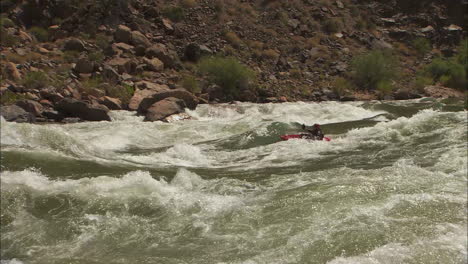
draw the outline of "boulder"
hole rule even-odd
[[[114,34],[114,38],[116,42],[123,42],[129,44],[131,44],[132,40],[132,31],[128,27],[123,25],[119,25]]]
[[[132,60],[128,58],[124,58],[118,57],[116,58],[114,58],[107,62],[108,65],[117,68],[117,70],[120,74],[124,73],[128,73],[132,71],[131,67],[133,63],[129,62]]]
[[[170,68],[174,67],[179,64],[179,62],[177,54],[173,51],[169,51],[165,45],[160,43],[158,43],[148,48],[145,53],[147,57],[152,58],[157,58],[163,62],[165,66],[166,66]]]
[[[111,110],[122,110],[122,104],[120,99],[119,101],[119,99],[106,96],[104,96],[99,99],[99,103],[107,107]]]
[[[161,21],[164,28],[167,33],[172,33],[174,32],[174,28],[170,20],[168,19],[163,18]]]
[[[85,102],[70,98],[66,98],[61,101],[55,106],[56,110],[63,114],[64,116],[69,117],[77,117],[89,121],[112,121],[108,114],[109,110],[107,107],[99,104],[89,104]]]
[[[17,81],[21,79],[21,75],[20,73],[14,64],[10,62],[5,62],[4,70],[5,76],[8,79],[12,80]]]
[[[66,51],[80,51],[78,52],[84,51],[86,50],[84,42],[80,40],[75,38],[72,38],[65,41],[63,49]]]
[[[31,100],[21,100],[17,102],[16,101],[16,105],[20,107],[25,110],[25,111],[30,113],[37,117],[37,116],[41,116],[41,114],[43,111],[43,106],[39,103],[35,101]]]
[[[56,103],[64,99],[62,98],[65,98],[52,87],[50,87],[48,88],[42,89],[40,92],[40,96],[44,99],[46,99],[50,101],[55,104]]]
[[[136,46],[140,46],[147,47],[151,46],[151,42],[147,39],[145,35],[138,31],[132,31],[131,34],[132,44]]]
[[[169,116],[180,113],[184,111],[185,105],[184,100],[172,97],[168,97],[153,104],[148,108],[144,121],[156,121],[161,120]]]
[[[148,89],[157,92],[161,92],[167,90],[169,90],[169,88],[167,85],[159,84],[147,81],[140,81],[136,83],[135,82],[136,87],[141,90]]]
[[[144,98],[149,97],[156,93],[157,93],[157,91],[149,89],[142,89],[144,90],[137,89],[132,97],[129,102],[128,109],[134,111],[138,110],[138,108],[141,102]]]
[[[2,116],[6,121],[25,122],[34,122],[35,120],[34,116],[30,113],[29,113],[22,108],[16,105],[10,105],[6,106],[1,106],[0,109],[0,116]]]
[[[138,114],[145,114],[151,105],[159,101],[169,97],[173,97],[184,101],[186,106],[190,109],[195,109],[198,103],[198,99],[194,95],[187,91],[183,89],[175,89],[173,90],[169,90],[157,93],[143,99],[138,107]]]
[[[162,61],[156,58],[151,59],[145,58],[144,57],[144,61],[146,65],[147,70],[151,71],[155,71],[158,72],[163,70],[164,69],[164,65]]]

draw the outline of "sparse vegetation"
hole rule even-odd
[[[115,85],[113,85],[107,86],[106,93],[108,96],[120,99],[123,104],[128,104],[130,100],[134,93],[134,87],[130,85],[123,83],[125,84],[113,86]]]
[[[431,49],[431,45],[430,41],[425,38],[416,38],[411,42],[411,46],[415,49],[419,56],[423,56],[428,53]]]
[[[44,42],[48,41],[49,37],[48,31],[45,29],[44,28],[35,26],[30,29],[31,34],[40,42]]]
[[[0,97],[0,105],[10,105],[15,103],[20,100],[27,99],[28,99],[26,95],[12,92],[8,90],[7,91],[3,93]]]
[[[254,79],[254,73],[248,68],[244,65],[238,62],[235,58],[229,57],[209,57],[201,60],[199,64],[199,68],[200,72],[208,76],[209,80],[223,88],[227,95],[235,98],[239,93],[243,85],[247,84]]]
[[[23,80],[23,84],[26,88],[31,89],[39,89],[44,87],[48,84],[49,80],[48,76],[43,72],[42,71],[39,71],[35,72],[29,72],[24,76]]]
[[[352,84],[346,79],[342,77],[339,77],[335,78],[332,84],[332,91],[336,94],[340,96],[344,95],[346,92],[352,90]]]
[[[381,83],[390,83],[397,75],[397,62],[393,55],[389,52],[375,50],[357,57],[352,60],[353,80],[358,89],[367,90],[373,90],[378,89],[379,85],[388,86]]]
[[[240,47],[242,43],[242,40],[235,34],[237,33],[231,32],[226,32],[224,35],[226,40],[233,46],[236,47]]]
[[[185,16],[185,12],[184,12],[183,8],[175,6],[168,6],[163,9],[162,14],[166,17],[175,22],[178,22],[183,20]]]
[[[180,2],[183,7],[186,8],[192,8],[196,6],[197,5],[197,1],[195,0],[181,0],[181,2]]]
[[[336,33],[341,31],[343,27],[342,22],[336,18],[332,18],[325,21],[323,27],[324,25],[324,30],[329,33]]]
[[[190,75],[184,75],[182,78],[181,82],[181,86],[192,93],[200,93],[201,91],[198,82],[194,76]]]
[[[450,58],[437,58],[432,61],[433,62],[423,69],[421,75],[432,78],[434,81],[439,82],[448,87],[464,90],[468,90],[468,60],[467,62],[468,54],[468,42],[465,38],[460,44],[458,48],[458,53],[454,56]]]

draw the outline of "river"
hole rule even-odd
[[[412,101],[390,102],[311,103],[202,105],[189,113],[194,119],[172,123],[146,122],[129,111],[112,111],[112,122],[89,122],[63,125],[57,124],[38,125],[1,122],[1,264],[75,264],[148,263],[175,264],[215,263],[222,264],[321,263],[389,263],[467,263],[467,112],[463,110],[463,103],[425,98]],[[279,135],[298,132],[302,123],[308,124],[319,123],[331,141],[279,140]]]

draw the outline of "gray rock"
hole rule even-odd
[[[1,106],[0,109],[0,115],[7,121],[13,121],[22,123],[25,122],[34,122],[35,120],[34,116],[30,113],[27,112],[22,108],[16,105],[10,105],[8,106]]]
[[[172,51],[169,51],[165,45],[158,43],[148,48],[145,53],[147,57],[152,58],[157,58],[163,62],[165,66],[169,67],[170,68],[174,67],[179,64],[180,64],[178,57],[176,53]]]
[[[174,114],[183,113],[185,106],[184,100],[172,97],[168,97],[153,104],[149,107],[145,116],[145,121],[156,121],[161,120],[165,118]]]

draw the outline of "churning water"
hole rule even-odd
[[[146,122],[128,112],[113,112],[113,121],[62,125],[51,124],[43,125],[9,123],[1,120],[1,264],[100,263],[231,263],[235,264],[306,263],[467,263],[467,114],[462,103],[423,99],[408,102],[244,104],[211,106],[203,105],[190,113],[195,119],[176,123]],[[298,132],[302,123],[320,123],[326,135],[332,138],[331,142],[299,140],[279,141],[279,135]]]

